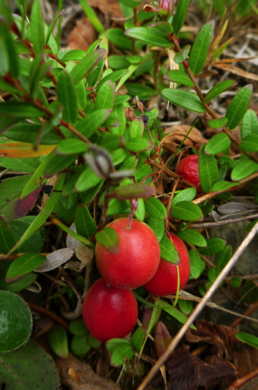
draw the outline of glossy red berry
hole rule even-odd
[[[182,159],[181,160],[178,165],[176,170],[179,176],[181,176],[184,180],[190,184],[195,187],[199,187],[200,186],[199,167],[199,156],[197,155],[188,155],[188,156]]]
[[[134,327],[136,323],[138,314],[138,309],[137,302],[134,295],[131,290],[123,289],[109,286],[108,287],[103,279],[98,279],[91,287],[85,297],[83,304],[83,319],[87,328],[94,337],[102,341],[105,341],[112,338],[120,338],[126,336]]]
[[[178,273],[179,271],[180,284],[180,288],[184,288],[189,279],[190,269],[190,265],[188,251],[183,241],[177,236],[172,233],[169,233],[168,237],[174,244],[178,253],[180,258],[180,262],[176,265],[165,260],[161,259],[159,267],[156,273],[152,279],[144,286],[147,290],[153,294],[158,296],[162,296],[171,294],[175,294],[178,288]]]
[[[99,271],[104,279],[113,286],[128,288],[136,288],[148,282],[154,275],[158,268],[160,260],[160,250],[159,243],[154,233],[148,225],[135,219],[123,218],[112,221],[108,226],[116,231],[118,239],[117,247],[109,249],[98,242],[96,246],[96,260]]]

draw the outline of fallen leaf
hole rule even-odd
[[[53,270],[57,268],[65,263],[70,260],[74,253],[73,249],[67,248],[62,248],[57,250],[56,250],[46,256],[46,261],[39,267],[34,271],[39,272],[48,272]]]
[[[17,199],[15,206],[15,218],[17,218],[25,216],[32,210],[36,203],[38,199],[41,189],[41,187],[39,187],[24,198],[20,199]]]
[[[172,338],[172,337],[168,329],[165,324],[161,321],[159,321],[156,326],[155,330],[154,341],[155,348],[157,356],[160,357],[166,350]]]
[[[67,45],[69,49],[77,49],[86,50],[91,43],[95,40],[97,35],[95,30],[87,18],[82,18],[78,20],[77,19],[75,27],[72,29],[67,38]]]
[[[179,145],[184,145],[190,148],[207,143],[207,141],[198,129],[192,126],[188,125],[175,125],[170,127],[165,130],[165,137],[161,141],[161,146],[162,146],[172,152],[176,152]]]
[[[107,0],[109,1],[103,0],[89,0],[89,2],[90,6],[96,8],[102,12],[105,16],[108,15],[112,16],[110,17],[113,18],[123,18],[123,15],[118,0]]]
[[[0,146],[0,156],[4,157],[17,158],[21,157],[24,158],[38,157],[49,154],[50,153],[56,148],[56,145],[41,145],[36,148],[33,144],[22,142],[9,142],[7,143],[1,143]]]
[[[77,359],[70,355],[67,359],[58,359],[57,364],[60,374],[62,383],[67,386],[71,390],[120,390],[120,387],[115,383],[110,380],[101,377],[97,375],[89,365]]]
[[[258,75],[244,70],[240,68],[233,65],[222,63],[217,63],[213,64],[213,66],[219,69],[221,69],[227,71],[231,73],[247,79],[258,81]]]

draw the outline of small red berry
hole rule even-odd
[[[179,176],[180,176],[187,182],[195,187],[199,187],[200,186],[199,167],[199,156],[197,155],[188,155],[188,156],[182,159],[181,160],[178,165],[176,170]]]
[[[94,337],[102,341],[105,341],[112,338],[120,338],[126,336],[134,327],[136,323],[138,314],[138,309],[137,302],[134,295],[131,290],[128,290],[109,286],[108,287],[103,279],[98,279],[91,287],[85,297],[83,304],[83,310],[82,314],[84,322],[87,328]]]
[[[149,226],[142,222],[134,219],[124,218],[118,218],[106,226],[116,231],[118,238],[117,248],[107,248],[97,242],[96,249],[96,260],[99,271],[106,282],[117,287],[132,288],[136,288],[148,282],[154,275],[158,268],[160,260],[160,250],[159,243],[154,233]]]
[[[177,236],[172,233],[169,233],[168,237],[174,244],[179,255],[180,259],[179,264],[174,264],[162,259],[161,258],[160,264],[158,270],[153,278],[144,286],[147,290],[155,295],[162,296],[171,294],[175,294],[178,288],[178,273],[179,271],[180,284],[180,288],[184,288],[189,279],[190,269],[190,265],[188,251],[183,241]]]

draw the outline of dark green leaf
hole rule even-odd
[[[20,65],[19,64],[19,59],[12,35],[11,34],[8,27],[7,26],[3,21],[1,21],[0,26],[0,46],[1,50],[0,69],[0,74],[4,74],[8,72],[10,72],[11,73],[13,77],[18,77]]]
[[[251,135],[252,134],[257,134],[258,132],[258,119],[256,114],[254,110],[248,109],[250,110],[247,110],[243,117],[243,119],[241,129],[241,138],[243,139],[246,137]]]
[[[31,14],[30,34],[30,38],[33,44],[34,49],[39,53],[42,49],[44,45],[45,41],[44,30],[44,19],[41,10],[41,1],[39,0],[34,0],[33,2]]]
[[[242,88],[238,91],[229,105],[227,109],[226,116],[228,120],[227,126],[231,129],[235,128],[240,122],[242,119],[245,113],[248,108],[252,92],[250,88],[246,87]]]
[[[179,262],[179,256],[177,251],[172,241],[171,241],[165,234],[160,242],[160,254],[161,258],[169,262],[176,264]]]
[[[37,279],[37,275],[34,273],[30,273],[28,274],[27,274],[15,281],[11,283],[8,283],[6,287],[7,290],[18,293],[19,292],[27,288],[33,284],[36,280]]]
[[[167,214],[166,208],[165,207],[163,203],[157,198],[151,197],[153,198],[146,199],[145,202],[146,213],[147,213],[149,217],[158,218],[162,220],[162,219],[166,218]]]
[[[208,141],[208,142],[205,147],[205,152],[209,154],[214,155],[218,153],[221,153],[225,151],[230,147],[231,141],[229,137],[224,133],[219,133],[215,135]]]
[[[177,89],[163,89],[161,93],[164,97],[168,99],[170,102],[180,106],[191,111],[196,112],[202,113],[205,112],[205,108],[202,104],[199,98],[195,93]]]
[[[10,101],[3,103],[2,101],[0,104],[0,114],[3,114],[7,116],[18,118],[37,118],[42,115],[42,112],[31,104],[27,103],[19,102],[15,102]]]
[[[95,221],[90,213],[88,208],[86,206],[78,205],[76,209],[75,220],[76,229],[79,234],[88,238],[92,237],[96,232],[97,229]]]
[[[146,100],[156,95],[158,95],[158,91],[148,86],[138,83],[129,82],[125,84],[129,94],[133,96],[138,96],[140,99],[145,100]]]
[[[183,230],[178,233],[179,237],[188,243],[188,244],[193,245],[200,247],[204,247],[208,245],[207,244],[206,240],[201,233],[196,230],[192,229],[186,229],[184,230]]]
[[[35,343],[29,342],[26,346],[10,353],[5,353],[0,355],[0,373],[1,381],[6,384],[6,388],[9,390],[26,390],[30,389],[45,390],[57,390],[60,386],[59,377],[55,363],[50,356],[45,351],[45,350]]]
[[[48,334],[48,342],[51,348],[56,355],[62,358],[67,358],[69,354],[68,342],[68,338],[66,330],[63,327],[59,326],[54,326],[56,327],[52,328]]]
[[[114,250],[118,247],[119,243],[119,238],[117,232],[113,229],[109,227],[106,227],[101,231],[96,234],[96,238],[97,242],[104,246],[106,248],[112,251],[113,250]]]
[[[76,65],[75,66],[70,73],[71,78],[74,85],[76,84],[87,75],[88,72],[102,59],[104,55],[104,51],[100,49],[98,50],[93,50],[89,48],[86,53],[85,57]]]
[[[177,34],[183,25],[187,13],[188,7],[190,3],[191,0],[179,0],[178,4],[177,2],[176,12],[173,18],[172,24],[173,28],[175,34]]]
[[[213,28],[211,24],[207,24],[203,26],[199,32],[196,37],[190,53],[189,63],[190,67],[194,74],[197,74],[201,72],[205,64],[208,55],[209,47],[213,37]]]
[[[199,168],[200,180],[202,189],[206,192],[209,192],[212,186],[219,178],[219,172],[216,158],[214,156],[205,154],[206,153],[201,153],[199,157]]]
[[[220,94],[231,87],[234,83],[234,81],[232,80],[226,80],[218,83],[213,87],[211,89],[207,94],[205,97],[205,102],[207,102],[207,103]]]
[[[201,208],[197,205],[191,202],[187,201],[182,201],[175,204],[172,209],[172,217],[182,220],[189,221],[196,221],[200,220],[204,217],[203,216]]]
[[[235,181],[241,180],[242,179],[252,174],[253,173],[257,172],[258,168],[258,164],[252,160],[245,156],[242,156],[236,163],[231,173],[231,179]]]
[[[241,142],[240,146],[241,150],[243,150],[247,152],[257,152],[258,150],[258,132],[257,134],[253,134],[246,136],[242,142]]]
[[[214,256],[213,255],[223,251],[225,247],[226,243],[227,242],[223,239],[216,237],[214,237],[207,240],[207,244],[210,256]]]
[[[205,263],[200,256],[198,251],[196,250],[191,249],[189,252],[190,260],[190,272],[191,278],[196,279],[198,279],[202,273],[205,269]]]
[[[90,138],[92,134],[94,134],[97,129],[105,122],[111,113],[111,109],[99,109],[90,113],[83,119],[78,122],[77,123],[77,129],[84,135],[89,138]]]
[[[91,347],[89,343],[89,336],[87,334],[83,334],[83,335],[74,335],[71,341],[71,351],[77,356],[81,357],[81,358],[87,355],[88,352],[90,351]]]
[[[57,149],[54,151],[58,154],[76,154],[85,152],[88,148],[86,144],[82,141],[76,138],[70,138],[63,140],[59,143]]]
[[[74,335],[81,336],[89,334],[86,328],[83,320],[81,319],[83,318],[77,318],[79,319],[72,320],[69,325],[69,332],[73,334]]]
[[[11,292],[2,290],[0,293],[1,334],[0,343],[0,353],[4,352],[8,352],[19,348],[27,342],[31,334],[32,330],[32,316],[31,312],[29,308],[23,299],[17,295]],[[0,359],[1,362],[1,356]]]
[[[60,75],[58,79],[57,86],[57,93],[59,100],[63,106],[64,110],[63,113],[63,117],[65,121],[72,122],[72,123],[76,120],[77,114],[77,98],[75,90],[74,85],[70,76],[67,72],[63,71]]]
[[[45,261],[46,257],[39,255],[41,254],[34,254],[30,253],[32,254],[26,254],[19,257],[14,260],[9,267],[5,278],[8,280],[14,278],[18,276],[22,276],[34,270]]]
[[[169,304],[169,303],[162,300],[159,300],[158,303],[159,307],[164,311],[174,318],[179,322],[183,324],[187,321],[187,316],[173,306]]]
[[[193,86],[193,82],[192,81],[185,71],[181,70],[172,70],[168,72],[170,79],[178,84],[180,84],[191,87]]]
[[[114,104],[115,96],[115,85],[112,81],[108,80],[102,84],[99,89],[97,93],[96,100],[96,108],[99,109],[112,109]]]
[[[126,30],[126,35],[127,35],[133,38],[141,40],[148,44],[152,46],[157,46],[167,48],[171,47],[171,43],[168,38],[168,35],[169,31],[163,31],[157,27],[135,27],[130,29]]]
[[[107,36],[108,38],[113,44],[119,48],[128,50],[132,50],[133,48],[133,43],[131,39],[127,37],[123,31],[124,30],[122,30],[118,28],[112,28],[107,31]]]

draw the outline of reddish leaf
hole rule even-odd
[[[38,199],[41,189],[41,187],[39,187],[24,198],[20,199],[17,200],[15,206],[15,218],[17,218],[25,216],[32,210],[36,203]]]

